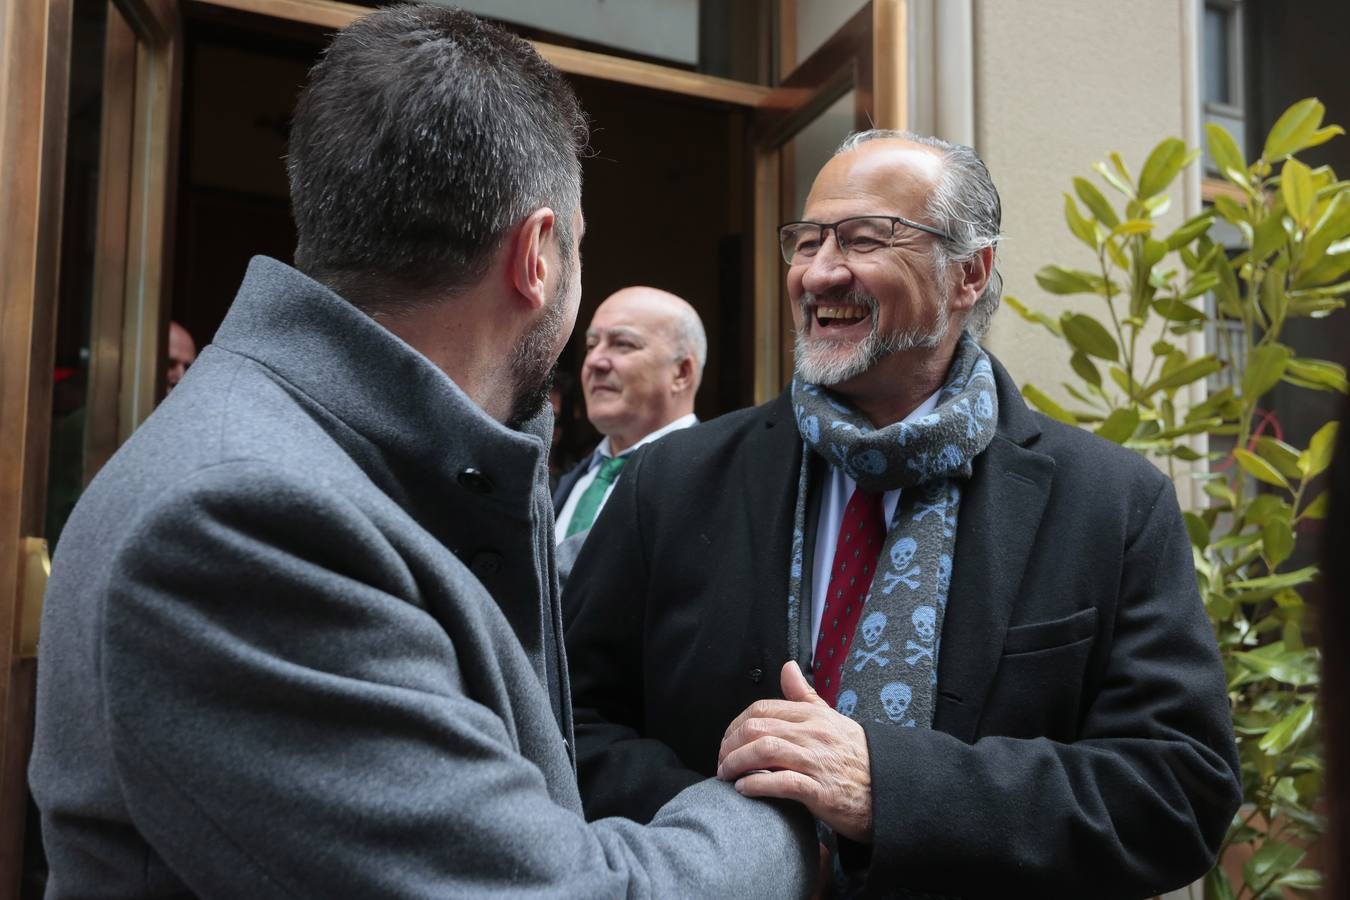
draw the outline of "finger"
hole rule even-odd
[[[803,803],[814,815],[819,791],[819,786],[814,780],[796,771],[785,770],[773,772],[760,772],[749,774],[735,781],[734,788],[744,796],[785,799]]]
[[[828,706],[807,681],[795,660],[789,660],[783,667],[780,674],[780,685],[784,698],[788,701],[803,702]]]
[[[766,736],[754,740],[727,753],[720,763],[717,771],[718,777],[724,780],[733,780],[753,770],[773,770],[788,769],[814,776],[816,766],[815,757],[802,747],[776,736]]]
[[[817,718],[792,721],[776,718],[748,718],[734,730],[727,733],[719,746],[718,757],[719,764],[731,752],[760,738],[775,737],[803,747],[817,746],[828,740],[829,735],[820,723],[817,712]]]
[[[803,721],[809,717],[812,711],[809,707],[797,702],[785,700],[769,699],[757,701],[750,705],[730,723],[724,733],[724,739],[751,718],[774,718],[792,722]]]

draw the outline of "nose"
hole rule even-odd
[[[848,284],[852,278],[852,274],[846,265],[833,231],[829,231],[823,238],[816,254],[810,260],[802,274],[802,286],[804,290],[813,294],[821,294]]]
[[[611,366],[611,362],[602,345],[598,344],[587,352],[583,362],[583,371],[600,372],[608,371]]]

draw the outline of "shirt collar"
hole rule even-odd
[[[691,413],[683,416],[648,434],[629,448],[618,454],[619,458],[629,455],[641,447],[662,437],[671,432],[697,424],[698,420],[695,414]],[[592,456],[589,468],[595,468],[605,459],[613,457],[608,436],[605,436],[597,447],[595,452]],[[936,399],[936,393],[932,399],[935,405]]]

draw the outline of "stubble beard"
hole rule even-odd
[[[821,336],[808,337],[812,321],[810,306],[817,299],[810,293],[803,294],[799,301],[802,314],[802,325],[795,330],[795,375],[804,382],[829,387],[845,382],[866,372],[890,355],[908,350],[937,348],[946,336],[949,325],[948,296],[939,296],[936,306],[936,317],[931,327],[919,325],[891,330],[883,334],[879,328],[879,303],[873,295],[854,289],[839,302],[844,305],[867,306],[873,327],[865,339],[858,343]]]
[[[536,417],[550,401],[549,391],[556,374],[558,357],[555,353],[556,340],[563,327],[566,301],[565,295],[570,285],[570,265],[561,270],[557,289],[540,317],[520,341],[513,353],[510,368],[515,382],[511,410],[506,421],[508,427],[518,430],[527,422]]]

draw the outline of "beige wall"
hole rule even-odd
[[[973,0],[975,141],[1002,194],[1004,240],[999,252],[1007,293],[1057,318],[1070,302],[1087,312],[1105,314],[1105,305],[1097,298],[1065,298],[1044,293],[1034,281],[1035,270],[1048,263],[1091,269],[1097,264],[1092,253],[1068,233],[1063,216],[1063,192],[1072,190],[1072,176],[1096,177],[1089,166],[1117,149],[1136,178],[1148,151],[1166,135],[1184,136],[1188,56],[1182,12],[1189,0],[1132,0],[1128,3],[1085,0]],[[995,318],[987,344],[1005,363],[1021,385],[1029,381],[1063,398],[1059,384],[1069,372],[1064,345],[1005,307]],[[1184,204],[1179,180],[1169,219],[1180,223]],[[1098,181],[1107,196],[1120,196]]]

